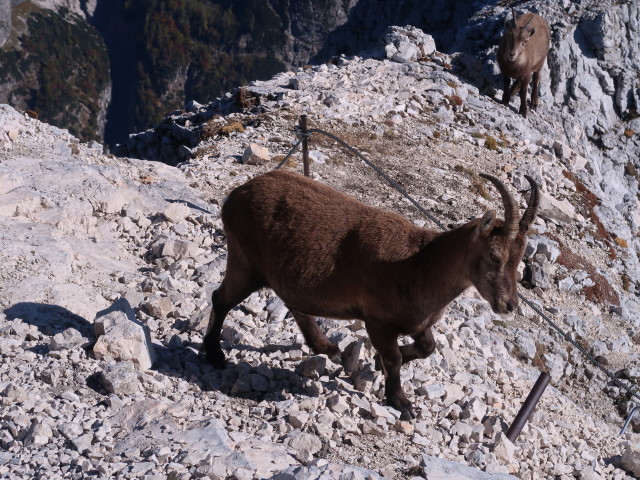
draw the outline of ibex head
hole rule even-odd
[[[534,17],[532,16],[525,26],[518,26],[516,19],[516,13],[512,6],[511,11],[511,17],[507,16],[505,19],[505,23],[508,58],[509,61],[514,61],[520,54],[524,50],[525,46],[531,37],[535,34],[536,27],[528,27]]]
[[[511,312],[518,306],[518,300],[516,280],[516,272],[519,264],[522,259],[527,242],[526,235],[529,228],[536,215],[539,202],[538,186],[531,177],[525,176],[531,186],[531,193],[526,210],[520,219],[518,205],[505,186],[495,177],[485,174],[480,175],[492,182],[501,195],[505,210],[505,220],[496,219],[496,211],[490,210],[480,220],[476,228],[478,238],[473,244],[474,252],[469,252],[468,258],[473,258],[474,264],[470,266],[472,282],[482,297],[490,303],[494,312],[503,314]]]

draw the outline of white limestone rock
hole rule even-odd
[[[285,437],[284,443],[292,448],[296,453],[296,457],[300,459],[306,459],[310,460],[314,454],[318,452],[322,447],[322,441],[315,435],[308,433],[301,432],[300,430],[294,430]]]
[[[503,432],[499,432],[492,447],[492,451],[496,456],[500,460],[506,464],[512,464],[516,459],[517,447],[509,440]]]
[[[577,213],[574,206],[567,199],[559,200],[544,192],[540,192],[540,203],[538,215],[545,219],[550,219],[562,223],[569,223],[576,220],[583,220],[582,216]]]
[[[242,159],[242,162],[249,165],[262,165],[266,163],[270,160],[270,155],[267,147],[253,143],[251,143],[244,151]]]
[[[149,369],[156,360],[155,350],[150,338],[148,327],[139,322],[128,303],[123,300],[119,300],[110,307],[107,312],[97,316],[94,323],[97,340],[93,348],[94,353],[98,359],[113,359],[121,361],[131,361],[141,370]]]
[[[171,223],[176,224],[185,219],[191,214],[191,210],[186,204],[179,202],[172,203],[162,211],[162,215]]]
[[[84,336],[75,328],[69,328],[64,331],[53,336],[50,341],[49,345],[50,351],[67,350],[71,350],[77,348],[86,348],[92,344],[93,340]]]
[[[621,461],[620,463],[623,469],[635,476],[640,478],[640,445],[631,443],[629,443],[626,447],[622,455]]]
[[[492,473],[487,473],[461,463],[449,461],[445,459],[424,455],[420,464],[423,468],[427,480],[456,480],[460,479],[471,480],[517,480],[517,477],[508,474]]]
[[[145,302],[144,306],[147,312],[152,316],[156,318],[165,318],[174,311],[174,305],[170,298],[163,296],[154,296]]]
[[[426,34],[419,29],[411,26],[400,27],[394,26],[389,26],[385,34],[385,39],[386,45],[385,50],[387,58],[397,61],[406,61],[413,62],[431,56],[436,50],[435,41],[430,35]]]
[[[22,403],[28,400],[29,396],[26,390],[20,386],[10,382],[4,388],[0,394],[0,403],[5,406]]]

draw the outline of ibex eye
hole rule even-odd
[[[490,254],[490,258],[492,262],[496,263],[500,263],[500,257],[495,254],[491,253],[493,254]]]

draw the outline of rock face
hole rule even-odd
[[[622,456],[621,463],[622,468],[628,472],[635,476],[640,476],[640,449],[637,445],[629,444],[626,448]]]
[[[562,124],[571,145],[585,146],[591,141],[604,144],[611,156],[625,163],[630,157],[624,144],[607,139],[618,135],[620,119],[628,120],[639,105],[640,91],[634,72],[638,71],[639,45],[636,33],[640,19],[637,3],[596,2],[592,1],[579,3],[560,2],[531,2],[516,11],[533,10],[548,20],[551,27],[551,48],[547,61],[548,69],[543,69],[542,101],[565,114]],[[497,71],[494,61],[494,54],[506,11],[499,7],[489,7],[476,12],[448,52],[465,52],[459,56],[460,65],[470,79],[490,93],[499,85],[495,78]]]
[[[111,99],[111,83],[109,77],[109,60],[106,47],[98,31],[87,23],[79,1],[35,2],[32,8],[26,8],[23,2],[2,1],[0,5],[0,103],[9,103],[22,110],[30,110],[42,120],[67,128],[75,135],[87,141],[102,139],[104,134],[107,110]]]
[[[391,26],[385,34],[385,41],[386,45],[385,49],[386,57],[392,60],[399,61],[409,61],[413,62],[426,59],[435,53],[436,49],[435,42],[431,36],[414,27],[407,27],[401,28]]]
[[[415,478],[596,478],[621,480],[632,470],[640,426],[636,420],[620,439],[621,416],[638,403],[625,389],[638,378],[640,320],[636,182],[629,167],[612,163],[604,150],[571,141],[562,126],[565,114],[543,106],[527,121],[457,75],[451,55],[436,51],[428,57],[385,59],[349,57],[256,82],[220,100],[167,115],[161,129],[134,136],[129,146],[139,152],[177,152],[182,145],[191,152],[173,164],[104,155],[100,144],[79,142],[72,135],[4,106],[0,107],[0,419],[0,476],[15,478],[272,478],[276,479]],[[225,275],[226,248],[219,210],[229,190],[282,162],[298,139],[293,127],[303,112],[312,126],[338,135],[395,179],[421,206],[446,225],[455,225],[494,209],[502,216],[500,198],[479,179],[477,172],[490,172],[508,184],[519,205],[526,205],[526,175],[531,175],[566,218],[551,208],[534,222],[524,261],[519,267],[526,299],[511,316],[497,316],[472,288],[453,301],[434,329],[436,350],[429,358],[404,364],[400,378],[419,415],[410,423],[399,419],[399,412],[382,404],[384,382],[362,321],[317,320],[342,353],[341,359],[312,355],[283,303],[269,290],[256,292],[229,313],[222,330],[222,347],[229,362],[225,370],[213,370],[200,355],[212,293]],[[433,227],[402,195],[338,145],[315,133],[312,137],[312,177],[373,205],[399,212],[420,226]],[[512,443],[503,436],[542,368],[554,378],[517,440]],[[241,161],[250,144],[262,145],[270,154],[260,166]],[[617,383],[579,354],[579,345],[616,375]],[[426,34],[402,27],[403,38],[430,44]],[[637,148],[638,137],[620,134],[619,144]],[[300,153],[292,153],[285,168],[300,169]],[[541,311],[566,333],[562,338],[540,315]],[[100,350],[115,327],[112,348]],[[137,342],[116,351],[129,335]],[[175,139],[197,139],[193,148]]]
[[[2,47],[10,36],[12,30],[11,9],[11,0],[0,0],[0,47]]]

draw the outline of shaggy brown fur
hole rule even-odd
[[[519,90],[521,103],[519,112],[524,118],[527,114],[527,89],[533,76],[531,103],[531,108],[535,110],[538,104],[540,73],[549,50],[550,29],[546,21],[538,15],[531,13],[525,13],[516,19],[514,11],[512,9],[512,18],[505,21],[505,32],[500,41],[497,55],[497,59],[503,78],[503,94],[502,103],[507,106],[512,95]],[[510,85],[511,78],[515,79],[513,86]]]
[[[316,354],[337,355],[339,349],[321,332],[313,316],[341,319],[362,319],[374,346],[380,355],[386,378],[385,386],[388,403],[410,417],[416,415],[400,384],[400,368],[403,363],[428,356],[436,348],[430,327],[441,317],[446,306],[470,285],[474,285],[497,313],[511,312],[518,303],[515,274],[526,244],[525,234],[537,208],[537,188],[531,179],[533,192],[527,211],[518,225],[517,206],[498,179],[486,176],[500,189],[510,220],[497,220],[494,210],[454,230],[443,233],[418,227],[399,215],[366,205],[325,185],[288,171],[276,170],[256,177],[233,191],[223,206],[222,217],[227,237],[228,252],[226,276],[214,295],[209,328],[203,344],[209,361],[217,368],[225,368],[225,358],[220,345],[220,333],[226,313],[253,292],[264,287],[271,287],[291,311],[307,342]],[[416,342],[399,348],[398,335],[411,335]]]

